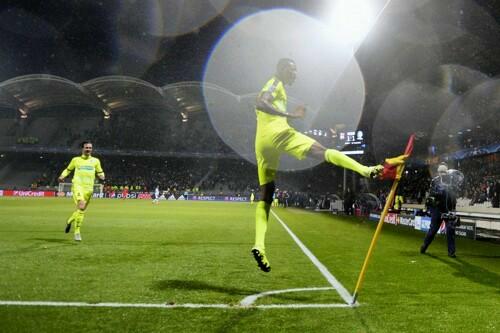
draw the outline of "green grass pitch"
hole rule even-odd
[[[457,240],[457,259],[447,258],[445,239],[438,236],[425,256],[418,253],[424,234],[407,228],[385,225],[374,252],[359,299],[359,307],[320,307],[329,304],[346,304],[334,289],[297,291],[260,297],[249,308],[238,305],[248,296],[276,290],[332,287],[275,218],[271,216],[267,237],[267,253],[272,266],[271,274],[259,271],[250,253],[254,236],[254,206],[245,203],[165,202],[155,205],[146,200],[93,200],[89,206],[82,229],[83,242],[77,243],[64,230],[65,221],[74,208],[70,199],[0,198],[0,302],[0,332],[327,332],[498,332],[500,328],[500,248],[498,244],[462,239]],[[352,294],[365,255],[375,228],[374,222],[295,209],[278,208],[273,210],[341,284]],[[130,307],[87,307],[67,306],[69,302],[129,304],[166,304],[179,307],[148,308]],[[5,301],[65,302],[58,306],[9,305]],[[218,308],[185,308],[187,304],[227,306]],[[280,308],[258,307],[284,305]]]

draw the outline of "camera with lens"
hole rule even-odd
[[[436,207],[437,207],[437,201],[435,197],[434,196],[430,196],[426,198],[425,205],[427,208]]]
[[[456,227],[460,226],[460,217],[450,212],[446,213],[442,213],[441,215],[441,219],[453,226]]]

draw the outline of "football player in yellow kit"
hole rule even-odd
[[[94,182],[96,176],[103,181],[105,176],[99,160],[91,155],[93,147],[92,143],[89,141],[85,141],[81,143],[82,151],[81,156],[74,157],[69,164],[63,171],[59,177],[59,181],[63,182],[66,177],[72,172],[74,172],[72,183],[72,191],[73,199],[76,205],[76,209],[67,221],[65,232],[69,233],[72,224],[75,223],[74,234],[74,239],[77,241],[82,241],[80,232],[82,223],[84,218],[85,211],[93,194]]]
[[[265,237],[269,215],[275,189],[275,179],[281,154],[286,153],[300,160],[311,157],[322,160],[335,165],[355,171],[364,177],[376,178],[383,172],[384,166],[378,165],[369,167],[361,164],[336,149],[327,149],[315,140],[293,129],[287,122],[287,118],[303,118],[305,113],[305,106],[299,106],[292,112],[287,112],[287,97],[285,85],[290,85],[294,83],[297,69],[295,63],[292,59],[284,58],[277,63],[276,73],[263,87],[257,99],[256,108],[257,125],[255,147],[259,182],[261,193],[256,209],[256,231],[255,244],[251,251],[260,269],[268,273],[271,268],[265,253]]]

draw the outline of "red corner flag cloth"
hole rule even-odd
[[[380,176],[380,179],[384,180],[386,179],[399,180],[401,176],[401,172],[398,172],[404,164],[406,160],[411,154],[413,150],[414,141],[415,137],[415,134],[412,134],[409,139],[404,154],[393,158],[386,159],[383,165],[384,168]]]

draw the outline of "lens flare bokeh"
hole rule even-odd
[[[441,154],[453,150],[448,141],[448,134],[454,128],[467,128],[472,111],[464,109],[464,98],[471,89],[488,81],[488,77],[483,73],[463,66],[450,64],[424,70],[398,84],[388,92],[386,97],[377,113],[372,130],[372,138],[375,156],[380,160],[384,158],[384,154],[399,154],[402,148],[397,143],[405,142],[411,133],[418,132],[429,147],[434,147],[432,152],[424,152],[424,157],[431,157],[437,153]]]
[[[285,57],[291,58],[296,62],[298,71],[296,83],[287,88],[289,110],[302,103],[307,106],[306,119],[290,122],[292,126],[301,131],[317,128],[328,129],[340,125],[355,130],[358,125],[364,104],[365,90],[362,73],[353,55],[352,49],[334,38],[329,28],[317,20],[298,12],[285,9],[277,9],[263,12],[247,17],[236,24],[224,34],[213,50],[206,66],[204,82],[217,85],[229,93],[208,89],[204,90],[207,108],[213,125],[222,139],[240,155],[255,164],[255,155],[253,146],[255,131],[255,98],[265,83],[274,75],[276,65],[279,59]],[[280,170],[296,170],[308,168],[320,162],[311,160],[299,161],[283,156],[280,166]]]

